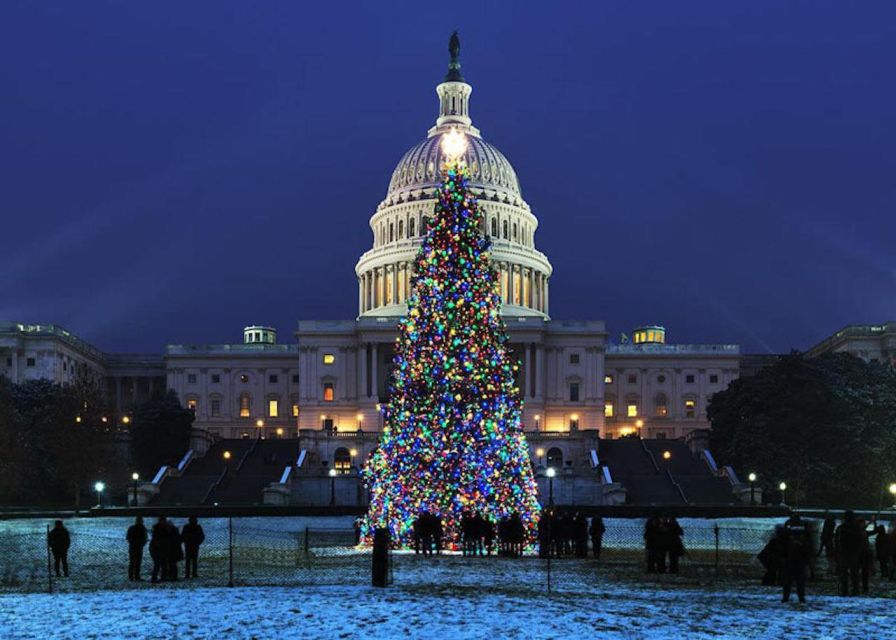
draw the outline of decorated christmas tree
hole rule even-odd
[[[527,444],[520,424],[521,400],[515,381],[516,366],[508,349],[508,339],[500,311],[501,299],[489,254],[489,241],[482,233],[482,213],[468,186],[467,168],[463,160],[466,144],[464,135],[454,130],[443,135],[442,148],[446,159],[434,217],[416,259],[407,316],[400,324],[388,401],[383,407],[384,427],[380,444],[364,468],[364,477],[372,496],[364,528],[388,527],[394,540],[409,543],[414,519],[424,510],[442,517],[447,540],[457,539],[462,512],[477,512],[494,521],[518,513],[529,536],[534,536],[539,509]]]

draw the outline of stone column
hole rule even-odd
[[[531,357],[531,349],[532,345],[529,343],[525,343],[525,360],[524,364],[525,370],[525,388],[523,396],[525,398],[531,397],[532,385],[532,381],[531,374],[532,376]]]
[[[543,289],[543,312],[549,315],[549,291],[547,275],[542,276],[544,280]]]
[[[398,297],[398,284],[399,270],[399,266],[397,263],[392,266],[393,275],[392,282],[392,298],[393,304],[397,304],[399,302]]]
[[[543,344],[537,344],[535,354],[535,361],[536,389],[535,396],[539,401],[543,401],[545,396],[544,387],[545,378],[544,371],[544,357],[545,357]]]
[[[358,366],[360,377],[360,386],[359,397],[365,399],[369,398],[368,387],[368,377],[367,373],[368,361],[368,348],[366,343],[363,343],[360,348],[359,353],[359,359]]]
[[[379,402],[378,389],[378,346],[375,341],[372,345],[371,381],[371,395],[375,400],[375,402]]]

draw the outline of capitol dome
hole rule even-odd
[[[497,271],[505,316],[533,316],[548,319],[548,281],[553,269],[546,256],[535,249],[534,236],[539,223],[522,197],[518,178],[508,159],[496,148],[482,139],[469,114],[469,100],[473,89],[460,74],[459,43],[454,38],[449,69],[444,81],[435,88],[440,102],[439,116],[426,138],[404,154],[392,174],[387,193],[370,219],[370,226],[373,232],[373,248],[362,255],[355,268],[359,283],[359,317],[405,316],[414,261],[435,210],[437,188],[444,162],[440,138],[454,128],[467,138],[465,160],[470,172],[469,184],[484,214],[482,232],[491,239],[491,260]]]
[[[440,177],[440,168],[444,162],[443,152],[440,143],[441,135],[432,135],[413,147],[404,155],[394,171],[389,186],[386,201],[391,202],[399,201],[411,194],[418,192],[433,192],[437,187]],[[480,194],[492,195],[499,194],[505,198],[517,201],[521,200],[520,186],[515,171],[507,159],[497,148],[474,135],[467,135],[467,150],[464,158],[470,173],[470,186]]]

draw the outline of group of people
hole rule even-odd
[[[129,527],[125,536],[128,547],[128,581],[142,581],[141,571],[145,546],[149,543],[149,552],[153,563],[151,577],[153,583],[161,581],[176,581],[178,577],[178,563],[186,560],[184,577],[196,579],[198,572],[198,561],[199,549],[205,539],[204,531],[195,516],[191,516],[186,524],[179,530],[176,525],[162,515],[152,527],[150,536],[141,516],[137,516],[134,524]],[[69,577],[68,553],[71,546],[71,535],[61,520],[56,520],[48,535],[47,542],[53,557],[53,563],[56,576]]]
[[[679,560],[686,553],[682,538],[685,533],[675,517],[660,515],[651,516],[646,522],[643,534],[646,554],[647,573],[666,573],[668,566],[668,573],[678,574],[679,570]]]
[[[601,553],[603,536],[605,528],[602,518],[598,516],[593,517],[590,523],[585,515],[580,513],[559,513],[554,510],[547,509],[542,514],[538,527],[539,545],[541,557],[558,557],[572,555],[576,557],[584,558],[588,556],[588,542],[590,537],[594,557],[599,558]]]
[[[431,556],[434,550],[439,555],[442,550],[444,531],[442,520],[440,516],[425,510],[424,509],[412,523],[412,534],[415,554],[421,553],[425,556]]]
[[[806,579],[815,577],[815,558],[823,556],[827,559],[827,571],[837,578],[838,593],[842,596],[855,596],[868,592],[870,578],[877,564],[881,578],[896,581],[896,527],[888,530],[873,517],[869,521],[856,515],[853,511],[846,511],[839,526],[833,516],[826,517],[822,526],[817,552],[815,546],[815,532],[811,523],[794,514],[782,525],[776,528],[774,535],[757,557],[766,569],[762,581],[766,585],[781,585],[783,589],[782,601],[788,602],[794,584],[800,602],[804,602]]]

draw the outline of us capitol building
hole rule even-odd
[[[613,484],[613,477],[601,470],[600,443],[632,434],[654,440],[692,440],[709,428],[705,413],[710,398],[740,375],[742,357],[737,344],[669,344],[663,326],[640,326],[612,345],[602,320],[572,321],[552,319],[549,293],[554,270],[547,256],[536,248],[539,219],[523,196],[522,186],[509,160],[483,137],[470,116],[472,86],[463,80],[455,46],[446,78],[435,87],[439,103],[438,115],[425,137],[403,155],[391,175],[386,195],[369,218],[373,246],[357,259],[358,313],[356,319],[340,321],[300,320],[292,338],[283,344],[272,327],[246,326],[241,343],[220,345],[168,345],[164,354],[106,354],[57,326],[0,323],[0,373],[17,382],[43,377],[65,384],[83,369],[102,377],[118,422],[155,391],[172,388],[195,415],[193,447],[188,456],[200,457],[221,439],[296,440],[302,455],[295,467],[315,465],[353,469],[376,445],[381,423],[379,404],[385,401],[398,319],[405,315],[414,260],[434,210],[442,160],[441,136],[453,127],[466,134],[470,183],[485,214],[483,232],[490,236],[511,346],[520,363],[518,384],[525,403],[522,418],[537,469],[556,465],[578,479],[568,483],[586,500],[601,501],[607,487],[594,494],[583,485]],[[895,326],[890,326],[878,337],[888,336],[892,346]]]

